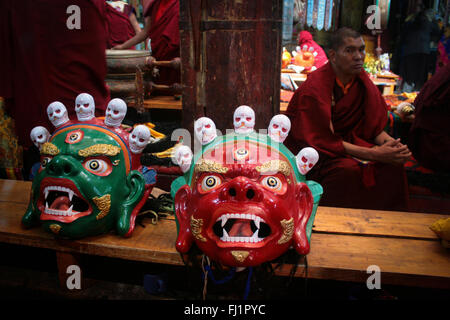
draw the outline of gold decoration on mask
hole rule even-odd
[[[96,217],[97,220],[99,220],[103,218],[109,213],[111,204],[111,198],[110,194],[107,194],[101,197],[95,197],[92,199],[100,211],[98,215]]]
[[[59,154],[59,150],[56,145],[53,144],[49,142],[47,142],[42,145],[40,153],[43,155],[48,155],[55,156]]]
[[[248,257],[249,253],[248,251],[231,251],[231,253],[235,260],[241,263],[244,262],[247,257]]]
[[[283,229],[283,234],[279,240],[278,239],[278,244],[282,244],[286,243],[291,240],[292,237],[294,232],[294,220],[292,217],[290,220],[286,220],[284,219],[280,222]]]
[[[51,231],[55,234],[59,234],[61,227],[60,225],[56,224],[51,224],[49,227]]]
[[[222,166],[222,164],[209,160],[202,159],[200,162],[195,165],[195,171],[200,173],[201,172],[212,172],[222,174],[226,173],[229,169],[226,167]]]
[[[96,156],[101,155],[110,156],[114,156],[120,153],[121,149],[120,147],[115,146],[107,144],[97,144],[78,151],[79,156],[84,157]]]
[[[192,235],[198,240],[204,242],[206,242],[207,241],[205,237],[202,235],[201,235],[203,223],[203,219],[195,219],[192,215],[190,223]]]
[[[120,160],[118,159],[112,162],[113,167],[114,166],[117,166],[120,162]]]
[[[257,167],[254,169],[262,174],[274,174],[279,172],[283,174],[287,177],[291,174],[291,169],[289,165],[286,161],[278,160],[271,160]]]

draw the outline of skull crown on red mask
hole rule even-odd
[[[255,133],[241,134],[237,132],[217,137],[213,142],[204,145],[201,152],[195,155],[188,171],[172,185],[172,192],[175,196],[175,208],[178,225],[178,237],[176,243],[177,251],[186,254],[194,243],[209,258],[229,267],[245,267],[256,266],[275,259],[287,251],[292,246],[300,255],[308,254],[310,249],[307,225],[312,224],[318,200],[323,192],[319,184],[306,180],[299,170],[295,156],[282,144],[266,135]],[[310,185],[316,185],[312,194]]]

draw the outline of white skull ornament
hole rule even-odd
[[[191,150],[188,146],[182,145],[180,146],[175,148],[174,154],[172,158],[172,160],[175,164],[179,166],[183,173],[187,172],[190,168],[193,156],[193,154]]]
[[[86,93],[81,93],[76,97],[75,104],[75,110],[79,121],[88,121],[94,118],[95,118],[95,103],[93,98],[90,94]]]
[[[63,103],[62,103],[58,101],[53,101],[55,102],[50,103],[47,108],[47,112],[49,119],[53,125],[56,128],[64,124],[69,121],[68,113],[66,108]]]
[[[291,128],[291,124],[290,120],[287,116],[280,114],[278,114],[273,117],[270,122],[268,129],[268,133],[271,139],[277,142],[282,143],[287,137]]]
[[[245,105],[242,105],[237,108],[234,113],[233,120],[234,128],[236,133],[243,134],[247,134],[252,133],[255,125],[255,114],[254,110],[250,107]]]
[[[150,131],[148,127],[144,125],[137,125],[130,134],[129,137],[129,146],[132,153],[137,154],[141,153],[145,148],[150,141],[151,135]]]
[[[216,128],[215,124],[210,118],[206,117],[201,117],[195,121],[194,126],[195,135],[202,145],[208,144],[210,142],[214,140],[217,136]]]
[[[313,167],[318,161],[319,159],[319,155],[317,151],[313,148],[311,147],[307,147],[302,149],[301,149],[296,158],[297,167],[302,175],[306,175]]]
[[[49,141],[50,135],[49,131],[44,127],[40,126],[37,126],[32,129],[30,133],[30,137],[35,146],[40,150],[43,144]]]
[[[113,127],[120,127],[121,124],[127,112],[127,106],[124,100],[123,100],[119,98],[116,98],[111,100],[108,104],[105,114],[105,118],[104,122],[106,126]]]

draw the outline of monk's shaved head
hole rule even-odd
[[[360,33],[352,29],[347,27],[344,27],[339,29],[331,35],[330,42],[330,49],[336,51],[342,46],[343,46],[345,41],[344,40],[349,37],[354,39],[357,38],[361,37]]]

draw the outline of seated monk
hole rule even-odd
[[[122,44],[114,46],[112,49],[122,50],[127,49],[143,41],[149,36],[151,43],[152,56],[158,61],[169,61],[180,56],[179,16],[179,0],[150,0],[144,11],[144,28],[132,38]],[[180,72],[169,68],[160,67],[160,77],[158,83],[163,84],[170,84],[174,82],[180,82]]]
[[[450,120],[450,64],[439,69],[431,79],[427,81],[414,101],[415,111],[415,118],[411,127],[409,138],[409,142],[413,155],[420,164],[425,167],[436,171],[450,173],[450,128],[449,124]]]
[[[296,91],[288,106],[286,114],[290,119],[293,127],[285,143],[292,152],[296,153],[305,146],[312,146],[319,152],[320,160],[310,172],[307,178],[319,182],[325,190],[320,204],[326,206],[388,210],[407,210],[408,198],[406,176],[403,166],[411,154],[407,146],[390,136],[383,130],[387,122],[388,108],[378,89],[372,82],[363,68],[365,53],[365,44],[360,34],[348,28],[341,28],[332,35],[329,62],[309,75],[307,79]]]

